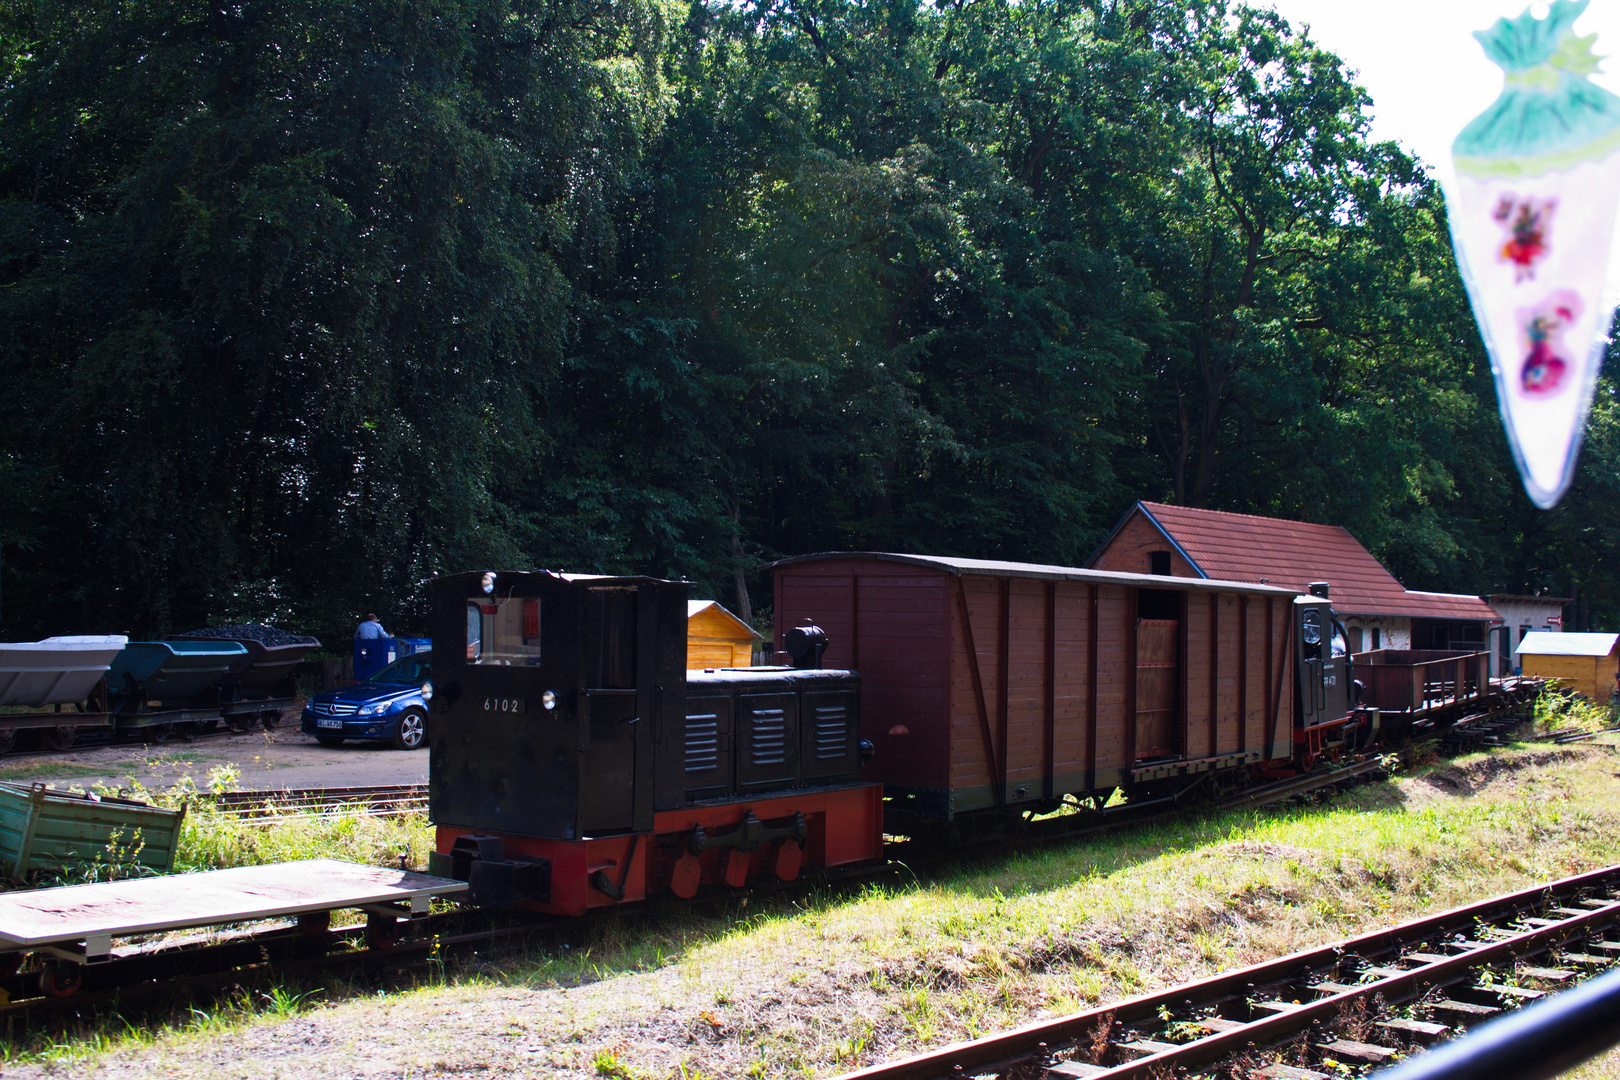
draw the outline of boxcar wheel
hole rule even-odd
[[[405,710],[400,714],[393,738],[395,748],[408,751],[418,749],[426,742],[427,730],[427,715],[421,710],[413,707]]]
[[[71,726],[59,726],[46,729],[43,734],[43,741],[45,746],[52,751],[60,752],[65,751],[72,746],[76,738],[76,728]]]
[[[399,943],[403,936],[403,924],[393,916],[372,913],[368,915],[364,936],[367,947],[374,950],[388,949]]]
[[[321,746],[334,747],[341,746],[345,741],[344,737],[331,735],[316,735],[316,740]]]
[[[159,744],[167,743],[174,734],[174,725],[170,723],[161,723],[148,728],[146,734],[146,741]]]
[[[11,728],[0,728],[0,754],[4,754],[9,752],[14,748],[16,740],[16,730]]]
[[[273,730],[278,726],[281,720],[281,713],[278,711],[268,711],[259,715],[262,726],[267,730]]]
[[[39,976],[40,993],[48,997],[61,999],[71,997],[78,993],[83,984],[83,967],[79,964],[57,958],[46,959]]]

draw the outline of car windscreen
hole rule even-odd
[[[368,681],[397,684],[419,684],[430,679],[431,653],[419,653],[403,657],[388,665],[373,674]]]

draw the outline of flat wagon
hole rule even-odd
[[[826,665],[861,671],[864,735],[876,752],[863,777],[885,783],[892,831],[918,819],[962,823],[952,836],[974,828],[1001,829],[1012,813],[1050,812],[1067,796],[1100,804],[1120,789],[1133,801],[1167,797],[1199,781],[1223,790],[1259,775],[1289,775],[1352,736],[1342,637],[1334,634],[1327,599],[1269,586],[984,560],[842,551],[774,563],[776,648],[795,627],[812,623],[827,633]]]

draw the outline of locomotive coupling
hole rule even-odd
[[[694,828],[689,838],[688,845],[692,855],[699,855],[709,848],[733,847],[745,852],[755,851],[768,842],[783,838],[803,841],[808,835],[808,825],[802,812],[796,812],[791,822],[784,826],[768,827],[750,810],[738,827],[719,835],[710,836],[701,825]]]

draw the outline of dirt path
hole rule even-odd
[[[402,1080],[443,1075],[693,1080],[697,1077],[829,1076],[868,1063],[1304,948],[1620,859],[1614,748],[1589,745],[1553,753],[1525,751],[1357,790],[1324,807],[1171,822],[1087,844],[1014,853],[915,882],[739,901],[702,915],[687,910],[598,920],[553,954],[457,961],[446,985],[389,994],[324,982],[329,1000],[292,1015],[167,1031],[122,1049],[0,1068],[5,1079],[68,1076],[113,1080],[142,1077]]]
[[[400,752],[383,743],[348,743],[336,748],[324,747],[286,723],[274,730],[203,736],[190,743],[177,740],[159,746],[134,743],[76,749],[64,754],[15,754],[0,758],[0,781],[43,782],[56,786],[127,786],[133,778],[148,788],[168,787],[186,777],[203,787],[210,771],[227,767],[237,772],[236,786],[248,790],[423,783],[427,781],[428,751]]]

